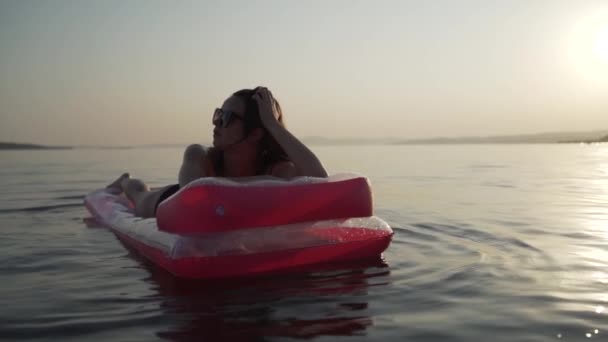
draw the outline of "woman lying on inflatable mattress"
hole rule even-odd
[[[131,178],[127,172],[107,187],[110,190],[123,192],[135,205],[135,215],[142,217],[154,217],[158,205],[188,183],[201,177],[241,177],[272,176],[286,179],[297,176],[327,177],[327,173],[318,158],[302,143],[285,128],[282,111],[279,104],[267,88],[258,87],[254,89],[245,89],[238,91],[225,100],[221,108],[217,108],[213,115],[213,147],[206,150],[198,144],[188,146],[185,151],[183,161],[179,173],[179,184],[170,185],[153,191],[141,180]]]

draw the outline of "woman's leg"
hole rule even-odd
[[[109,189],[114,189],[120,193],[124,192],[127,197],[135,204],[135,212],[136,216],[146,218],[151,217],[155,217],[155,211],[159,200],[164,192],[174,185],[170,185],[157,189],[153,190],[141,180],[130,178],[129,173],[124,173],[115,181],[106,187]],[[200,145],[194,144],[187,147],[184,153],[183,160],[179,173],[179,183],[180,187],[184,186],[194,180],[206,176],[203,167],[203,161],[206,156],[206,150]]]
[[[113,193],[117,193],[119,194],[123,192],[122,185],[122,183],[124,179],[129,179],[131,174],[127,173],[123,173],[120,177],[106,187],[107,190]]]
[[[155,217],[155,210],[159,199],[167,188],[171,187],[171,185],[152,191],[150,189],[144,182],[138,179],[132,179],[128,173],[124,173],[115,181],[106,187],[110,190],[115,190],[120,193],[124,193],[128,199],[134,203],[135,207],[135,216],[146,218],[151,217]]]

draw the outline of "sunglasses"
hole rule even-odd
[[[229,111],[225,111],[220,108],[216,108],[213,115],[212,122],[215,125],[225,128],[231,123],[234,118],[238,119],[242,121],[245,120],[240,116],[238,115],[234,112]]]

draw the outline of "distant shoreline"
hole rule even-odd
[[[18,143],[0,142],[0,150],[59,150],[74,149],[70,146],[50,146],[34,144],[26,143]]]
[[[560,141],[559,143],[565,144],[572,143],[582,143],[586,144],[601,143],[608,143],[608,135],[598,139],[585,140],[579,141],[573,140],[575,141]]]
[[[608,130],[603,131],[581,132],[553,132],[532,134],[516,135],[488,136],[446,137],[407,139],[391,137],[383,138],[333,138],[314,136],[303,137],[301,140],[306,144],[320,146],[379,145],[431,145],[500,144],[506,145],[511,144],[583,144],[608,143]],[[54,146],[26,143],[0,142],[0,150],[57,150],[80,149],[123,149],[146,148],[163,148],[184,147],[189,144],[152,144],[128,146],[101,146],[97,145],[61,146]]]
[[[481,145],[486,144],[491,145],[501,144],[506,145],[511,144],[515,145],[530,144],[561,144],[568,143],[572,144],[591,143],[601,143],[608,142],[608,136],[606,131],[598,132],[548,133],[521,135],[489,136],[467,137],[445,137],[414,139],[384,138],[364,138],[360,139],[350,138],[340,138],[308,137],[303,139],[305,143],[313,145],[400,145]]]

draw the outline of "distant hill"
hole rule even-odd
[[[601,143],[608,142],[608,135],[606,135],[598,139],[592,139],[578,140],[562,141],[559,143]]]
[[[379,138],[334,138],[315,136],[303,137],[302,141],[307,144],[312,145],[330,146],[351,145],[388,145],[443,144],[545,144],[568,143],[585,143],[608,142],[608,130],[603,130],[599,131],[551,132],[533,134],[513,135],[485,136],[445,137],[439,137],[420,139],[406,139],[393,137]],[[80,149],[125,149],[148,148],[173,148],[177,147],[181,148],[188,145],[187,143],[175,144],[155,144],[131,146],[95,146],[89,145],[75,146],[51,146],[26,143],[0,142],[0,150],[35,150]]]
[[[333,138],[313,136],[305,137],[301,139],[305,144],[316,145],[383,145],[395,143],[398,140],[394,138]]]
[[[302,139],[307,143],[315,145],[359,145],[382,144],[400,145],[409,144],[540,144],[563,143],[598,142],[608,141],[608,130],[600,131],[570,132],[552,132],[532,134],[516,135],[482,136],[450,137],[440,137],[419,139],[379,138],[360,139],[352,138],[337,138],[309,137]]]
[[[0,142],[0,150],[46,150],[69,149],[73,148],[69,146],[50,146],[24,143],[4,142]]]
[[[570,132],[552,132],[532,134],[516,135],[485,136],[471,137],[441,138],[409,140],[403,140],[397,143],[405,144],[412,143],[445,144],[542,144],[549,143],[578,142],[592,140],[597,140],[598,138],[608,134],[608,130],[600,131]]]

